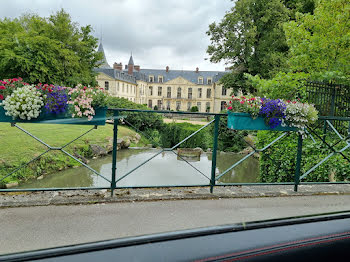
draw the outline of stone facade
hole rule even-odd
[[[146,105],[153,110],[156,105],[159,110],[188,111],[193,107],[197,106],[200,112],[212,112],[217,113],[224,109],[223,105],[230,100],[231,90],[223,90],[223,87],[218,82],[222,76],[229,71],[200,71],[197,67],[194,71],[186,70],[172,70],[167,66],[164,70],[158,69],[143,69],[138,65],[134,65],[133,56],[130,57],[128,65],[123,69],[122,64],[114,63],[113,68],[108,65],[104,55],[104,61],[101,61],[101,66],[94,71],[98,72],[97,81],[100,87],[104,88],[113,96],[125,98],[133,102]],[[101,43],[98,51],[104,52],[102,45]]]

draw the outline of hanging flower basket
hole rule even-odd
[[[259,130],[280,131],[297,131],[298,129],[294,127],[285,126],[285,127],[278,125],[277,127],[273,128],[267,125],[266,124],[263,117],[258,117],[254,120],[249,113],[240,113],[232,112],[228,111],[228,114],[227,127],[231,129],[238,130]]]
[[[314,123],[318,118],[318,113],[314,106],[310,104],[299,102],[301,101],[293,101],[278,99],[272,99],[257,97],[250,95],[233,96],[227,107],[228,111],[228,120],[227,124],[228,128],[238,130],[258,130],[281,131],[297,131],[305,137],[305,130],[308,124]]]
[[[0,105],[0,122],[19,123],[31,123],[54,124],[62,124],[85,125],[105,125],[106,117],[107,107],[100,107],[95,109],[95,114],[92,120],[89,121],[87,117],[79,118],[72,118],[71,114],[67,113],[68,112],[58,114],[54,113],[49,113],[44,110],[42,110],[38,118],[30,120],[14,119],[10,116],[5,115],[5,109]]]
[[[93,125],[105,125],[107,108],[106,105],[107,93],[102,89],[98,87],[90,87],[79,85],[73,88],[50,85],[46,84],[30,85],[27,83],[23,82],[21,78],[0,80],[0,122],[19,123],[35,123],[58,124]]]

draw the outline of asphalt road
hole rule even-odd
[[[0,254],[8,253],[95,241],[169,231],[201,227],[259,220],[328,212],[350,210],[350,195],[340,195],[338,196],[287,197],[236,199],[164,201],[148,202],[118,203],[91,205],[59,206],[26,207],[18,208],[6,208],[0,209]]]

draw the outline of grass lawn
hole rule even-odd
[[[20,162],[29,160],[38,155],[46,150],[46,147],[38,142],[15,127],[11,127],[9,123],[0,123],[0,168],[2,162],[8,165],[14,165]],[[51,146],[59,147],[67,143],[90,129],[93,126],[69,125],[32,124],[17,124],[27,130]],[[77,147],[91,144],[106,145],[113,136],[113,125],[108,125],[104,126],[100,126],[75,142],[66,148],[71,152],[75,145]],[[118,138],[121,138],[125,136],[134,136],[136,132],[128,128],[119,125],[118,130]],[[143,146],[149,142],[142,138],[140,142],[137,146]]]

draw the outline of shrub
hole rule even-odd
[[[195,125],[188,123],[171,123],[166,125],[161,134],[161,142],[163,147],[170,148],[174,146],[181,141],[202,127],[201,125]],[[179,146],[181,148],[194,148],[199,147],[205,150],[212,145],[212,136],[209,130],[206,128],[201,131]]]
[[[141,131],[145,131],[150,129],[154,129],[161,130],[164,126],[163,119],[161,115],[156,113],[134,112],[121,112],[121,114],[126,116],[126,121],[128,122]],[[107,104],[109,108],[116,108],[135,109],[150,110],[147,106],[139,104],[134,103],[124,98],[108,97]],[[109,117],[111,114],[109,112]]]
[[[297,142],[297,133],[291,133],[288,137],[284,137],[270,148],[260,153],[260,182],[293,182],[296,164]],[[329,182],[329,176],[334,175],[337,181],[350,180],[350,166],[347,161],[343,159],[341,155],[337,154],[317,168],[301,181],[308,182]],[[310,139],[303,139],[303,150],[301,168],[301,175],[307,171],[332,152],[320,141],[315,143]],[[277,132],[259,131],[258,134],[258,148],[264,147],[282,133]],[[344,145],[339,144],[340,148]]]
[[[198,112],[199,110],[197,106],[193,106],[193,108],[192,106],[190,111],[193,112]]]

